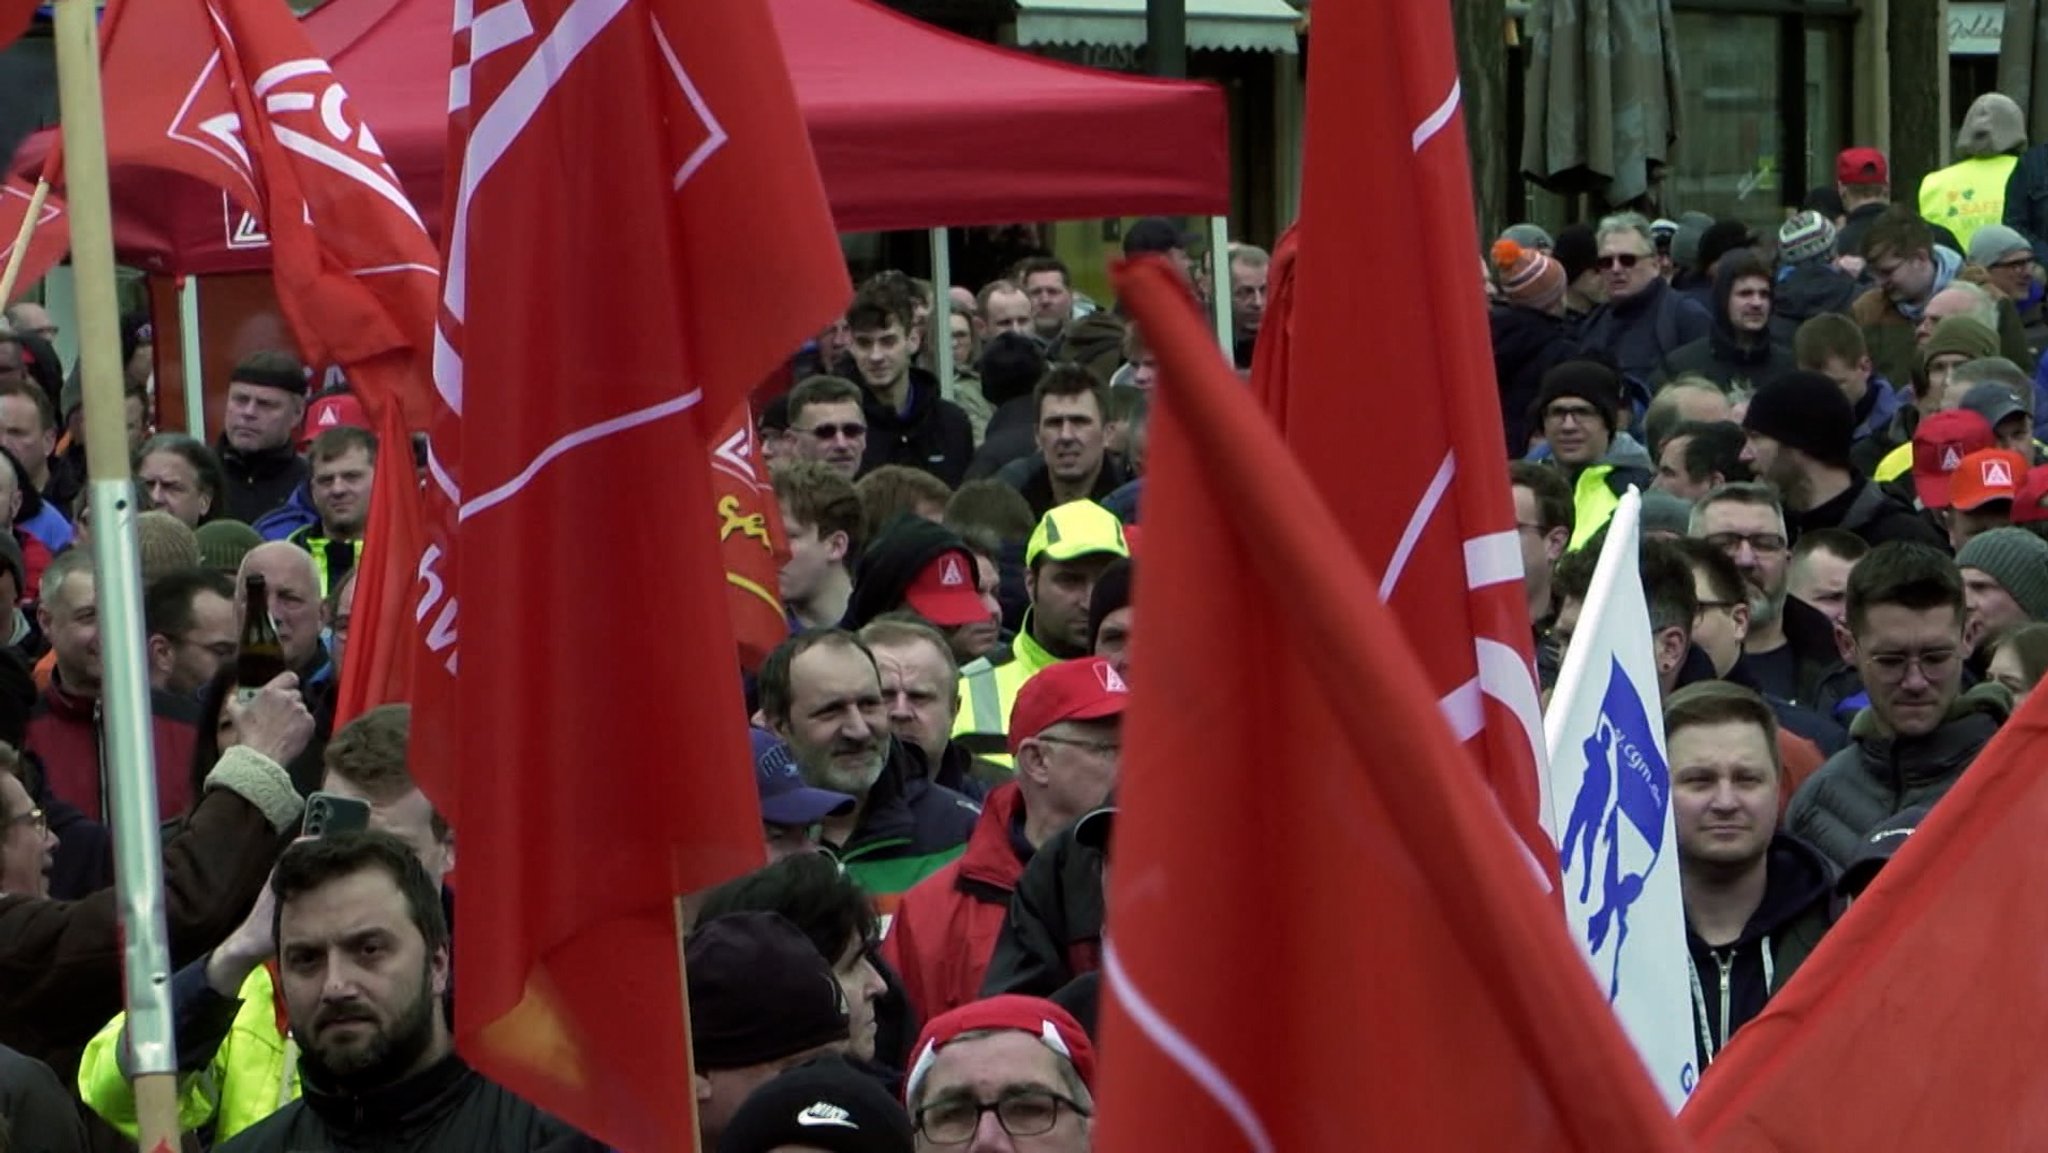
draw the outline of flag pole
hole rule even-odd
[[[48,178],[39,178],[32,193],[27,211],[19,228],[4,271],[0,276],[0,307],[10,301],[41,213],[50,189]]]
[[[56,0],[55,24],[62,134],[67,159],[82,390],[104,669],[103,687],[118,909],[124,944],[125,1000],[140,1149],[177,1149],[176,1068],[148,684],[143,663],[136,515],[126,444],[119,325],[100,71],[97,13],[93,0]]]

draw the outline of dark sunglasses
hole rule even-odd
[[[1632,269],[1643,259],[1642,255],[1630,253],[1622,253],[1599,256],[1596,266],[1603,270],[1610,270],[1615,268]]]
[[[822,424],[806,428],[795,429],[794,431],[809,434],[819,441],[829,441],[839,437],[851,440],[864,438],[867,430],[866,425],[855,423]]]

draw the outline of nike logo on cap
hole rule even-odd
[[[842,1108],[821,1101],[811,1105],[798,1114],[797,1121],[800,1125],[809,1127],[826,1126],[835,1126],[858,1130],[859,1126],[851,1120],[849,1112]]]

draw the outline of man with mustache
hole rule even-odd
[[[979,807],[962,795],[931,781],[921,753],[891,736],[879,669],[873,653],[849,631],[823,628],[790,638],[768,656],[759,677],[760,707],[768,728],[788,744],[806,784],[857,798],[852,812],[823,820],[823,839],[861,884],[877,896],[898,894],[960,855],[979,815]]]
[[[1852,746],[1835,755],[1796,791],[1785,814],[1785,828],[1809,841],[1840,866],[1850,863],[1870,830],[1909,807],[1934,804],[1953,786],[2011,712],[2011,695],[1999,684],[1983,684],[1962,692],[1962,669],[1969,652],[1965,638],[1966,602],[1961,573],[1953,560],[1928,546],[1894,541],[1872,549],[1850,573],[1844,628],[1849,661],[1860,674],[1871,701],[1851,722]]]
[[[1705,1068],[1738,1028],[1756,1016],[1812,950],[1833,920],[1832,869],[1816,850],[1797,837],[1776,830],[1780,766],[1773,708],[1751,690],[1722,681],[1703,681],[1668,696],[1664,708],[1673,811],[1686,919],[1696,1043],[1700,1067]]]
[[[562,1151],[600,1150],[604,1147],[487,1080],[455,1055],[443,1003],[451,973],[449,930],[436,886],[412,848],[392,834],[367,830],[302,841],[286,850],[273,877],[280,989],[300,1059],[303,1096],[219,1147],[226,1153],[303,1153],[311,1150]]]

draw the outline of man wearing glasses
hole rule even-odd
[[[1643,446],[1624,430],[1625,401],[1620,377],[1610,367],[1592,360],[1570,360],[1551,368],[1543,377],[1533,413],[1549,449],[1551,461],[1562,470],[1573,490],[1574,526],[1568,548],[1577,550],[1605,526],[1630,485],[1648,492],[1654,476],[1652,461]]]
[[[35,805],[16,773],[9,769],[0,772],[0,894],[46,898],[48,894],[48,875],[54,860],[57,838],[51,833],[43,810]]]
[[[1735,483],[1712,489],[1694,508],[1687,535],[1717,549],[1733,563],[1746,587],[1747,625],[1742,647],[1744,667],[1758,690],[1775,699],[1805,703],[1813,701],[1820,680],[1838,659],[1832,626],[1823,612],[1788,597],[1790,555],[1785,516],[1774,489],[1761,483]]]
[[[798,383],[788,398],[787,446],[795,458],[820,462],[850,481],[859,474],[867,442],[867,425],[862,406],[863,395],[859,386],[840,377],[815,376]]]
[[[2011,712],[2011,697],[2001,685],[1985,684],[1961,691],[1967,612],[1962,577],[1955,563],[1933,547],[1895,542],[1874,549],[1857,564],[1849,579],[1845,628],[1849,657],[1868,691],[1869,704],[1851,723],[1852,745],[1828,760],[1793,796],[1785,816],[1785,828],[1812,843],[1840,867],[1854,859],[1867,833],[1912,806],[1934,804],[1954,785]]]
[[[1665,359],[1684,345],[1709,337],[1714,324],[1706,307],[1670,288],[1660,273],[1650,223],[1638,213],[1622,213],[1603,219],[1596,232],[1597,264],[1608,301],[1587,320],[1584,336],[1587,347],[1608,352],[1624,374],[1644,383],[1656,377]]]
[[[916,1128],[916,1148],[921,1151],[951,1148],[1035,1150],[1047,1153],[1088,1153],[1092,1141],[1094,1048],[1078,1022],[1060,1006],[1036,997],[1004,995],[973,1002],[930,1020],[918,1040],[915,1061],[906,1082],[905,1101]]]

